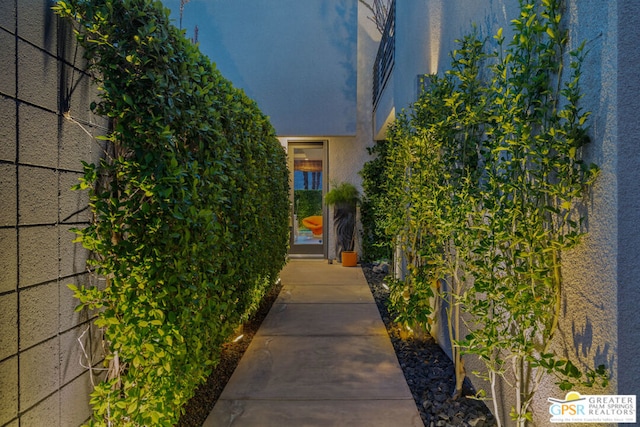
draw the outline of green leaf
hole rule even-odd
[[[126,93],[122,93],[122,95],[121,95],[124,102],[125,102],[131,106],[135,105],[134,104],[132,99],[130,95]]]
[[[546,30],[547,35],[553,40],[554,40],[556,36],[552,28],[551,27],[547,27]]]

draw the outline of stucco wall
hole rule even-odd
[[[356,131],[357,29],[358,0],[239,0],[233,1],[211,0],[193,0],[184,6],[183,26],[191,37],[197,24],[199,31],[200,50],[215,62],[223,75],[248,94],[270,118],[278,134],[283,136],[342,135],[354,135]],[[164,0],[164,4],[172,10],[172,17],[179,21],[180,0]]]
[[[580,105],[586,110],[591,111],[589,135],[592,140],[583,153],[586,160],[598,164],[602,170],[589,198],[585,200],[581,209],[586,215],[585,230],[588,234],[581,245],[563,257],[563,311],[556,340],[556,349],[582,368],[605,364],[612,372],[611,385],[606,389],[597,391],[602,394],[617,394],[619,380],[627,374],[620,370],[618,354],[627,345],[620,340],[617,320],[620,255],[620,247],[616,240],[620,231],[617,218],[619,207],[617,182],[619,149],[617,76],[618,72],[618,16],[616,2],[604,2],[596,0],[569,0],[566,5],[565,16],[570,32],[570,47],[575,48],[585,40],[588,52],[583,67],[581,85],[584,95]],[[535,406],[538,425],[549,425],[547,397],[565,396],[549,379],[540,392]],[[591,390],[581,389],[576,391],[588,394]]]
[[[100,360],[99,339],[89,323],[87,312],[74,312],[76,302],[66,284],[87,284],[86,266],[87,252],[72,242],[75,236],[69,229],[86,225],[89,219],[86,194],[69,190],[82,174],[81,160],[96,161],[103,151],[79,126],[62,117],[66,111],[90,132],[104,133],[106,122],[91,115],[87,107],[95,96],[89,78],[80,70],[84,65],[69,28],[58,21],[49,9],[52,3],[46,0],[0,0],[0,426],[78,426],[90,416],[87,394],[91,391],[89,373],[81,364],[81,341],[95,364]]]
[[[416,101],[418,92],[417,75],[440,73],[447,69],[450,63],[450,54],[457,46],[455,41],[465,35],[471,33],[474,24],[480,37],[494,35],[499,28],[504,28],[504,36],[509,40],[511,33],[509,23],[517,14],[518,1],[509,0],[396,0],[396,52],[393,87],[396,112]],[[488,43],[494,43],[490,37]]]
[[[617,20],[618,24],[617,43],[617,103],[618,155],[617,172],[618,198],[617,210],[618,232],[617,238],[618,252],[617,274],[618,284],[618,309],[617,313],[618,331],[617,365],[618,369],[618,394],[638,394],[640,389],[640,368],[638,358],[640,351],[640,318],[638,306],[640,299],[639,279],[640,275],[640,122],[637,117],[640,110],[640,76],[638,72],[640,61],[640,3],[635,0],[622,0],[617,2]]]
[[[639,82],[637,64],[640,57],[638,26],[640,7],[635,1],[605,2],[598,0],[567,0],[563,13],[570,32],[570,47],[575,48],[584,40],[588,54],[583,66],[582,87],[584,94],[581,104],[583,109],[591,111],[589,135],[592,141],[584,151],[585,159],[600,165],[601,173],[590,197],[579,207],[586,215],[585,229],[588,233],[582,245],[564,256],[563,316],[555,343],[558,354],[568,357],[582,368],[605,364],[611,370],[612,378],[608,388],[595,391],[604,394],[636,394],[638,389],[640,366],[636,358],[639,351],[637,303],[640,299],[637,279],[640,268],[639,249],[640,197],[638,125],[637,115]],[[509,21],[517,16],[518,0],[409,0],[397,2],[396,41],[396,64],[393,77],[393,106],[397,111],[415,102],[417,93],[416,76],[423,73],[443,73],[450,65],[449,53],[456,47],[455,40],[471,32],[474,23],[480,36],[490,38],[500,27],[504,27],[507,41],[511,36]],[[550,425],[547,398],[565,396],[549,378],[538,392],[535,404],[536,426]],[[440,341],[448,351],[445,331],[440,331]],[[511,391],[504,389],[502,399],[509,402]],[[468,366],[479,367],[478,363],[468,360]],[[580,389],[585,394],[595,390]],[[508,420],[508,413],[501,418]]]
[[[358,2],[357,66],[358,70],[357,89],[357,124],[355,137],[339,137],[331,138],[329,142],[329,182],[350,182],[356,185],[358,189],[362,190],[362,180],[359,174],[368,158],[366,154],[366,147],[372,145],[373,139],[373,129],[371,120],[372,114],[372,102],[371,89],[373,84],[372,71],[378,45],[381,35],[369,19],[370,13],[367,8]],[[332,229],[329,235],[329,259],[335,259],[335,234]],[[361,242],[356,240],[356,250],[360,249]]]
[[[381,35],[369,18],[370,14],[368,9],[358,2],[357,43],[357,53],[356,57],[358,74],[357,79],[357,86],[354,96],[358,107],[354,110],[355,124],[355,131],[353,135],[332,134],[333,126],[329,121],[322,128],[324,133],[316,134],[310,133],[309,129],[302,129],[300,134],[285,135],[278,136],[281,142],[286,148],[288,142],[325,141],[328,155],[327,178],[329,189],[333,183],[348,182],[352,183],[361,190],[362,180],[359,173],[368,158],[365,147],[373,145],[373,129],[371,120],[372,112],[372,101],[371,96],[373,63]],[[335,234],[333,229],[332,212],[330,208],[326,210],[327,225],[327,259],[335,259]],[[356,242],[357,249],[361,243]]]

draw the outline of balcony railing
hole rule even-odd
[[[373,109],[375,110],[381,95],[388,81],[393,69],[395,60],[395,13],[396,1],[393,0],[390,7],[381,41],[377,53],[373,71]]]

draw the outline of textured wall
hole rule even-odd
[[[509,25],[510,20],[517,16],[518,2],[513,0],[396,0],[396,14],[397,18],[396,33],[396,61],[394,69],[395,78],[393,83],[394,103],[397,111],[415,102],[418,93],[417,76],[429,73],[442,73],[450,65],[450,54],[457,46],[455,40],[472,32],[472,26],[476,26],[478,34],[482,37],[489,36],[488,43],[493,43],[492,37],[500,27],[504,28],[504,36],[509,40],[511,33]]]
[[[638,286],[640,242],[640,164],[639,123],[637,119],[639,82],[637,64],[640,59],[640,36],[638,32],[640,6],[637,1],[605,2],[598,0],[566,0],[563,14],[570,31],[570,47],[575,48],[584,40],[588,54],[583,66],[581,107],[592,112],[589,132],[592,142],[584,150],[584,158],[601,166],[601,173],[590,197],[580,208],[586,215],[585,230],[589,233],[581,246],[564,256],[563,316],[555,343],[558,353],[569,357],[582,368],[606,364],[612,372],[611,385],[598,393],[636,393],[640,375],[639,352],[637,303],[640,299],[640,290]],[[470,32],[474,23],[480,36],[491,37],[500,27],[504,27],[507,40],[511,37],[509,21],[517,16],[518,0],[408,0],[397,2],[396,47],[396,62],[393,79],[393,107],[398,111],[414,102],[417,94],[416,75],[424,73],[443,73],[450,64],[449,54],[455,47],[455,40]],[[564,397],[563,393],[549,379],[538,392],[535,404],[537,426],[549,425],[547,397]],[[447,341],[443,330],[439,338],[447,350]],[[508,401],[510,392],[505,390],[502,398]],[[375,112],[384,117],[386,113]]]
[[[299,135],[278,137],[285,148],[288,142],[326,141],[328,160],[328,176],[329,188],[334,183],[339,183],[344,181],[352,183],[361,189],[361,178],[358,173],[369,158],[366,152],[366,147],[372,145],[373,139],[372,134],[373,130],[371,121],[372,113],[372,70],[380,35],[375,26],[368,18],[370,13],[362,4],[358,3],[357,65],[358,69],[357,90],[357,104],[356,127],[354,136],[337,136],[331,133],[332,127],[329,123],[324,128],[325,133],[317,135],[310,134],[304,131]],[[335,236],[332,219],[333,214],[330,208],[327,212],[328,224],[327,255],[329,259],[335,259]]]
[[[81,70],[83,64],[68,27],[58,21],[49,9],[52,2],[45,0],[0,0],[0,425],[17,426],[77,426],[89,417],[88,394],[90,390],[89,372],[80,365],[82,353],[78,338],[93,357],[92,364],[99,362],[98,340],[95,331],[89,329],[87,312],[74,312],[76,303],[66,285],[87,283],[85,262],[88,255],[79,245],[72,243],[74,236],[69,229],[86,225],[89,219],[86,194],[69,190],[82,174],[81,160],[96,161],[103,151],[79,126],[63,118],[62,114],[67,111],[90,132],[104,133],[106,123],[90,114],[88,106],[95,96],[89,79]]]
[[[184,6],[183,25],[190,36],[197,24],[199,31],[200,49],[214,61],[225,76],[248,94],[271,119],[278,134],[283,136],[354,135],[356,131],[356,89],[357,0],[240,0],[233,1],[209,0],[189,3]],[[166,0],[162,2],[173,11],[172,16],[179,20],[179,0]]]
[[[356,133],[354,137],[341,137],[331,138],[329,142],[329,182],[336,182],[346,181],[355,184],[361,191],[361,184],[362,180],[358,173],[368,159],[366,152],[366,147],[372,145],[373,137],[373,129],[371,121],[372,113],[372,71],[380,35],[375,26],[368,18],[370,13],[362,4],[358,3],[358,27],[357,60],[358,68],[357,91],[357,122]],[[335,234],[332,229],[329,235],[329,259],[335,258]],[[360,247],[360,242],[356,242],[357,251]]]
[[[640,275],[640,122],[637,115],[640,110],[640,76],[637,70],[640,59],[640,3],[635,0],[622,0],[617,2],[618,42],[617,64],[618,68],[617,79],[618,112],[617,116],[618,136],[618,160],[617,177],[618,193],[617,216],[619,233],[617,239],[619,257],[617,266],[618,284],[618,340],[617,365],[619,370],[618,385],[618,394],[638,394],[640,381],[640,369],[638,358],[640,351],[640,316],[638,312],[638,303],[640,299],[639,279]]]
[[[615,239],[620,231],[617,217],[619,209],[618,163],[621,140],[618,129],[618,109],[617,76],[620,70],[618,66],[618,22],[616,2],[604,2],[597,0],[568,0],[564,14],[570,31],[570,47],[575,48],[585,40],[588,53],[585,59],[581,84],[584,95],[580,106],[593,113],[589,120],[591,142],[583,152],[586,160],[600,165],[601,173],[588,200],[584,201],[581,209],[586,215],[585,230],[588,234],[581,245],[563,257],[563,313],[556,338],[556,349],[582,368],[606,364],[613,374],[610,387],[597,393],[616,393],[618,381],[628,374],[620,370],[619,354],[627,344],[619,339],[618,304],[620,282],[618,271],[621,265],[621,248]],[[536,407],[538,425],[549,425],[547,397],[565,396],[550,379],[539,392]],[[580,389],[585,394],[590,390]]]

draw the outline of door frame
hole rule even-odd
[[[323,224],[322,241],[322,245],[307,245],[295,244],[294,239],[294,227],[296,226],[294,218],[294,149],[299,148],[322,148],[322,175],[321,179],[322,193],[322,201],[327,191],[328,183],[328,140],[316,139],[302,140],[296,139],[294,140],[287,140],[287,160],[289,168],[290,190],[289,198],[290,202],[290,236],[289,257],[294,258],[322,258],[326,259],[328,256],[328,239],[329,235],[328,230],[328,207],[323,203],[322,210]]]

